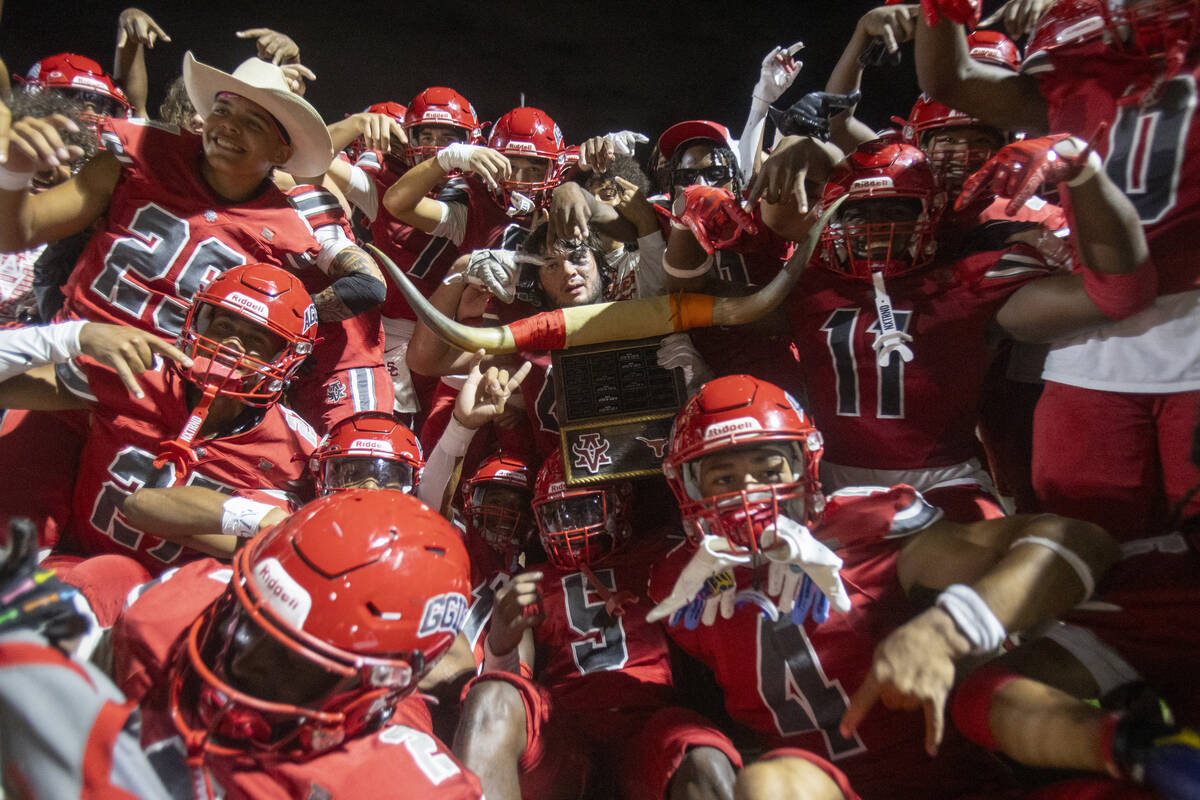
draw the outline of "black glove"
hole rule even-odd
[[[865,68],[882,66],[886,64],[892,66],[898,66],[901,62],[901,54],[899,50],[889,52],[883,38],[879,36],[871,37],[871,39],[858,56],[859,64]]]
[[[90,623],[76,611],[73,601],[77,589],[59,580],[52,570],[40,570],[37,565],[37,535],[34,525],[26,518],[14,518],[9,521],[7,542],[0,541],[0,596],[4,601],[0,608],[0,633],[18,629],[31,630],[40,634],[57,646],[60,641],[85,633]]]
[[[798,135],[815,137],[826,141],[829,136],[829,121],[832,116],[856,105],[861,98],[861,92],[856,90],[848,94],[835,94],[818,91],[811,92],[805,95],[784,112],[768,105],[768,115],[780,133],[786,136]]]

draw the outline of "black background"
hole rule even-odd
[[[144,6],[174,39],[148,52],[151,110],[155,112],[167,84],[180,73],[183,53],[191,47],[201,61],[229,70],[254,53],[250,42],[233,37],[239,28],[265,26],[289,33],[300,45],[303,62],[318,74],[307,95],[329,122],[379,100],[407,101],[427,85],[450,85],[469,97],[483,120],[494,120],[521,101],[544,109],[559,123],[569,144],[592,135],[627,128],[656,137],[666,126],[687,118],[708,118],[727,124],[736,137],[741,131],[762,57],[775,45],[803,40],[805,67],[780,106],[822,87],[860,15],[877,3],[759,0],[684,3],[622,0],[608,3],[549,2],[339,3],[284,2],[268,3],[213,1]],[[14,75],[23,74],[36,59],[62,51],[80,52],[111,68],[117,17],[124,3],[60,3],[10,0],[4,6],[0,32],[0,52]],[[918,94],[909,45],[901,65],[868,71],[859,116],[875,128],[884,127],[892,114],[905,115]]]

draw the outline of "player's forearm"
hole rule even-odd
[[[39,242],[34,242],[29,205],[31,197],[26,189],[0,190],[0,252],[21,252],[29,249]]]
[[[114,60],[114,79],[122,88],[136,116],[142,118],[148,118],[147,105],[149,88],[144,45],[137,37],[128,36],[123,46],[117,45]]]
[[[839,60],[830,74],[825,87],[827,93],[846,94],[859,90],[864,68],[858,58],[870,40],[860,21]],[[851,152],[860,144],[876,137],[870,127],[855,118],[855,108],[852,107],[830,118],[830,141],[846,152]]]
[[[332,142],[334,152],[343,150],[362,134],[362,115],[354,114],[344,119],[326,126]]]
[[[1126,274],[1134,272],[1147,261],[1149,252],[1143,228],[1135,208],[1127,196],[1117,188],[1104,171],[1100,170],[1090,178],[1075,186],[1064,188],[1069,194],[1072,210],[1072,235],[1084,267],[1101,274]]]
[[[452,374],[463,371],[460,367],[470,355],[447,342],[419,320],[414,329],[406,354],[406,363],[410,370],[421,375],[434,376]],[[455,318],[458,306],[465,288],[465,281],[457,280],[440,285],[429,298],[432,305],[440,312],[451,319]],[[452,267],[451,274],[460,271],[467,264],[464,256]]]
[[[937,101],[1003,130],[1022,130],[1041,135],[1048,127],[1046,104],[1032,77],[997,67],[982,64],[972,60],[963,28],[944,19],[932,28],[922,22],[917,25],[915,40],[915,57],[920,88]]]
[[[397,180],[384,194],[383,203],[385,209],[399,220],[413,224],[409,221],[418,205],[445,177],[447,173],[436,158],[429,158],[416,165]]]
[[[318,319],[323,322],[333,322],[347,319],[375,308],[386,299],[386,286],[378,266],[368,254],[357,247],[348,247],[335,256],[327,273],[334,282],[327,288],[313,295],[313,301],[318,313]]]
[[[1009,532],[1008,549],[991,570],[971,585],[1008,631],[1024,630],[1039,622],[1066,612],[1090,595],[1096,583],[1120,557],[1119,545],[1102,529],[1090,523],[1047,514],[1018,518],[1021,522]]]
[[[663,259],[663,265],[667,275],[666,286],[668,292],[689,291],[698,291],[706,284],[712,265],[712,257],[707,254],[689,229],[671,226],[667,246]]]

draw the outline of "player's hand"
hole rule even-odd
[[[535,627],[545,620],[546,616],[542,603],[543,596],[539,583],[543,576],[541,570],[529,570],[516,575],[496,593],[494,609],[488,635],[488,647],[494,655],[501,656],[508,654],[519,645],[524,631]]]
[[[8,133],[7,159],[2,161],[10,171],[33,173],[49,170],[83,157],[83,149],[74,145],[66,145],[58,131],[79,132],[77,122],[61,114],[55,114],[44,118],[25,117],[10,126]]]
[[[768,104],[773,103],[787,91],[795,80],[804,64],[793,57],[804,47],[804,43],[798,41],[787,47],[777,46],[766,55],[761,63],[760,76],[753,90],[754,98]]]
[[[638,144],[649,142],[649,138],[638,132],[624,130],[590,138],[581,145],[579,165],[581,169],[602,172],[606,171],[614,156],[634,156]]]
[[[509,397],[531,371],[532,362],[526,362],[514,373],[510,374],[508,370],[491,365],[485,373],[479,368],[486,354],[481,348],[473,356],[467,379],[457,397],[453,413],[455,418],[467,428],[476,429],[491,421],[504,412]]]
[[[967,26],[972,29],[978,25],[981,13],[981,0],[921,0],[921,8],[927,25],[931,27],[937,26],[943,16],[953,23]]]
[[[481,145],[473,145],[462,143],[453,143],[441,149],[437,154],[436,158],[439,164],[447,173],[457,170],[464,172],[473,172],[481,178],[493,189],[499,189],[499,182],[508,178],[511,173],[511,164],[505,156],[497,151]]]
[[[992,14],[980,23],[980,27],[988,28],[1002,23],[1008,36],[1015,40],[1023,36],[1034,32],[1042,16],[1053,4],[1054,0],[1009,0]]]
[[[160,39],[166,42],[172,41],[170,36],[157,24],[147,12],[137,8],[128,8],[120,13],[118,20],[118,29],[117,48],[123,48],[132,39],[149,49],[153,49],[156,41]]]
[[[287,510],[280,508],[273,508],[264,515],[261,520],[258,527],[258,532],[263,532],[289,519],[289,514]]]
[[[916,4],[910,5],[883,5],[870,10],[859,20],[858,26],[865,35],[873,39],[877,38],[881,40],[887,53],[892,54],[898,53],[900,44],[910,41],[915,37],[916,29],[919,19],[920,6]]]
[[[946,700],[953,685],[955,675],[954,662],[969,652],[970,644],[957,629],[949,615],[939,608],[931,608],[891,633],[876,648],[871,667],[864,682],[853,695],[841,722],[840,731],[844,737],[850,738],[877,701],[882,701],[887,708],[899,710],[923,709],[926,728],[926,751],[934,757],[943,738]]]
[[[574,182],[559,184],[552,192],[549,212],[547,240],[553,242],[563,239],[578,241],[586,240],[589,234],[589,223],[591,216],[591,208],[583,188]]]
[[[162,355],[187,368],[192,366],[192,360],[175,346],[147,332],[131,327],[101,323],[86,323],[81,330],[79,336],[82,353],[114,369],[132,395],[138,398],[144,397],[135,377],[152,368],[155,354]]]
[[[257,54],[259,58],[278,65],[291,64],[298,64],[300,60],[300,51],[296,42],[287,35],[268,28],[252,28],[236,32],[236,37],[243,39],[255,39]]]
[[[829,93],[821,91],[809,92],[785,111],[769,110],[769,114],[781,134],[786,137],[795,136],[814,137],[824,140],[829,138],[831,117],[857,105],[861,98],[861,91],[856,90],[846,94]]]
[[[955,203],[955,210],[966,208],[982,191],[989,191],[1000,197],[1012,198],[1004,210],[1011,217],[1032,197],[1044,183],[1056,184],[1074,179],[1087,167],[1092,145],[1068,134],[1054,134],[1047,136],[1010,143],[997,152],[986,164],[964,182],[962,191]],[[1096,135],[1101,135],[1106,125]]]
[[[620,176],[615,176],[614,180],[619,188],[619,195],[614,206],[619,214],[635,226],[639,237],[651,234],[659,230],[658,215],[642,191],[635,184]]]
[[[780,612],[790,615],[796,624],[802,624],[810,612],[815,622],[825,622],[831,606],[841,614],[850,610],[851,602],[839,575],[843,560],[825,545],[815,539],[807,527],[785,516],[778,516],[774,525],[764,530],[761,539],[764,554],[771,561],[768,572],[768,595],[775,599]]]
[[[665,369],[679,368],[683,370],[685,386],[689,396],[696,393],[702,385],[713,377],[713,373],[697,349],[687,333],[680,332],[667,335],[661,341],[656,354],[657,365]]]
[[[647,622],[655,622],[671,616],[670,624],[675,625],[681,622],[691,630],[700,624],[709,625],[714,624],[718,610],[723,618],[730,618],[735,611],[736,583],[733,574],[733,567],[750,565],[752,556],[748,553],[744,554],[730,552],[730,545],[723,536],[706,535],[677,579],[670,594],[647,613]]]
[[[737,242],[743,234],[755,235],[758,230],[753,218],[742,208],[733,194],[728,189],[699,185],[689,185],[676,195],[672,215],[675,221],[687,227],[707,254],[711,255],[717,250],[726,248]]]
[[[514,302],[517,283],[520,271],[515,251],[485,249],[473,251],[465,267],[460,274],[467,283],[481,287],[502,302],[508,304]]]
[[[306,81],[311,80],[316,80],[316,75],[311,69],[299,63],[289,63],[281,66],[285,80],[290,90],[294,93],[300,96],[304,96],[306,89]]]
[[[366,112],[353,115],[366,149],[387,153],[391,150],[393,138],[397,140],[402,144],[408,144],[408,137],[402,126],[391,115]]]
[[[774,151],[763,163],[754,177],[747,194],[746,207],[753,208],[760,200],[772,204],[784,202],[791,196],[795,197],[799,214],[808,213],[809,205],[806,182],[810,181],[817,185],[822,185],[834,167],[841,159],[840,151],[835,147],[806,136],[784,138],[776,147]]]

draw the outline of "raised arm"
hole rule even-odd
[[[149,84],[145,60],[145,49],[153,49],[158,39],[169,43],[172,39],[145,11],[135,8],[127,8],[118,17],[118,30],[113,72],[113,78],[122,87],[136,117],[148,118],[147,102],[149,91]]]
[[[917,25],[915,39],[915,55],[918,79],[921,89],[939,102],[1003,130],[1022,130],[1040,134],[1048,129],[1046,103],[1039,91],[1035,79],[1030,76],[971,59],[963,27],[943,18],[935,27],[922,23]]]
[[[478,174],[490,185],[494,187],[511,172],[511,166],[505,156],[487,147],[457,143],[444,148],[433,158],[422,161],[404,174],[384,194],[383,205],[393,217],[426,233],[433,233],[451,214],[447,204],[428,196],[433,189],[443,182],[450,171],[457,169]],[[461,242],[461,232],[456,239]]]

